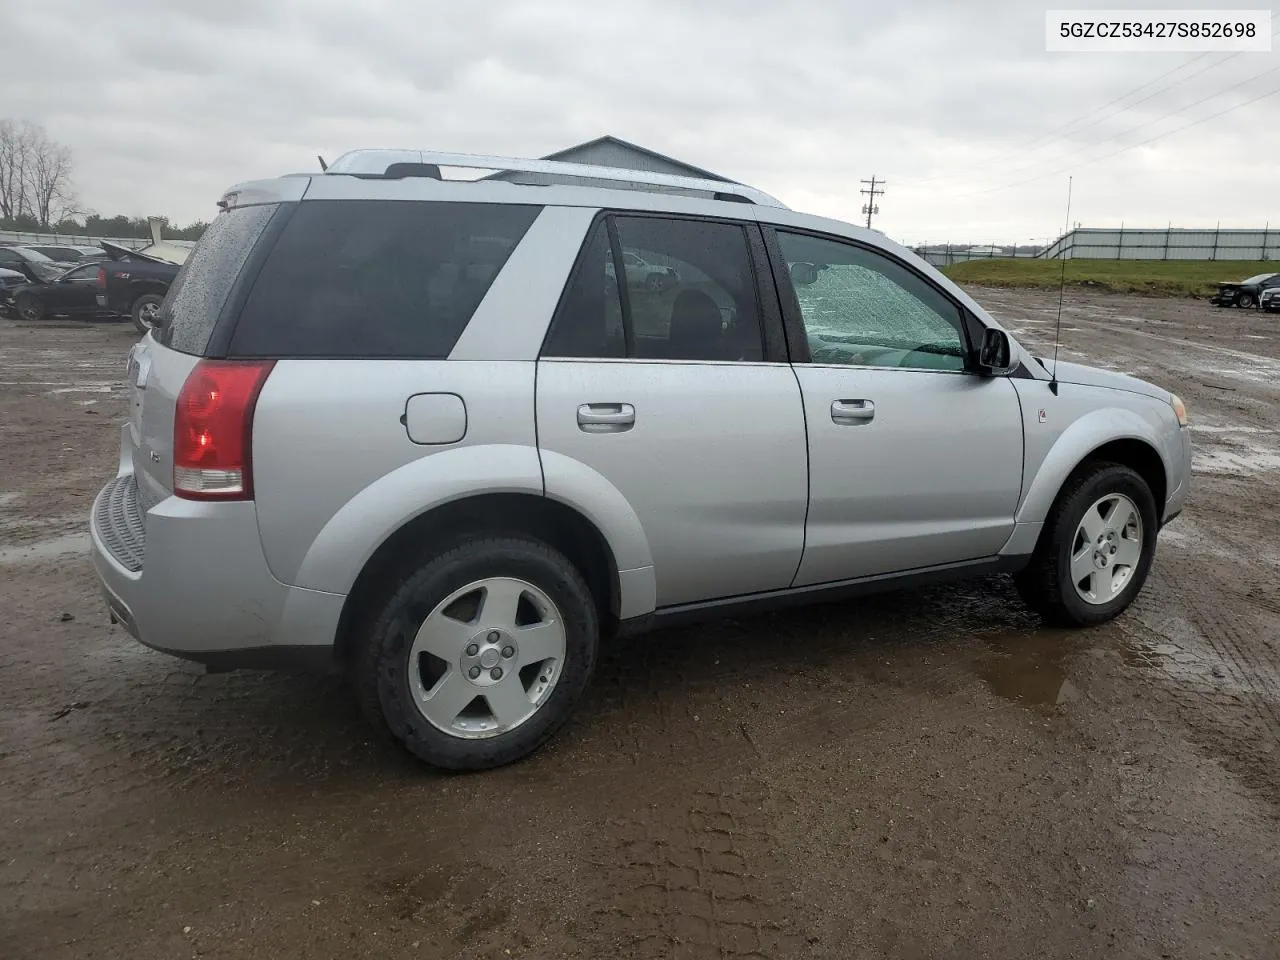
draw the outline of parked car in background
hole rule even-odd
[[[92,261],[71,267],[49,283],[25,284],[12,289],[13,309],[22,320],[35,321],[52,316],[101,316],[110,312],[98,304],[98,277],[102,267],[101,262]]]
[[[634,252],[623,250],[620,254],[629,287],[642,287],[654,293],[662,293],[680,281],[679,274],[674,268],[650,263]],[[614,264],[611,259],[605,265],[604,271],[607,278],[616,280]]]
[[[73,263],[83,259],[92,258],[100,258],[104,256],[104,251],[100,246],[78,245],[42,245],[29,245],[27,248],[41,253],[53,260],[62,263]]]
[[[1034,356],[954,281],[877,231],[789,210],[767,194],[739,184],[547,161],[377,150],[348,153],[321,174],[287,176],[234,186],[127,365],[130,399],[116,469],[90,510],[91,554],[111,617],[144,644],[217,668],[314,664],[346,673],[368,718],[421,759],[446,768],[490,768],[530,754],[568,719],[588,684],[602,646],[620,633],[969,575],[1010,572],[1028,606],[1056,624],[1090,627],[1121,615],[1144,586],[1162,527],[1182,512],[1191,482],[1191,438],[1184,404],[1166,389],[1117,372]],[[439,166],[466,166],[617,182],[629,189],[439,180]],[[625,251],[678,268],[674,288],[659,296],[607,278]]]
[[[29,247],[3,244],[0,248],[0,268],[14,270],[23,274],[29,282],[36,283],[51,281],[61,274],[66,268],[64,264],[60,264],[44,254]]]
[[[12,292],[16,287],[27,284],[29,281],[26,275],[18,271],[0,267],[0,315],[10,315],[13,311]]]
[[[144,252],[131,250],[104,241],[103,246],[110,259],[99,264],[96,280],[96,304],[104,312],[130,317],[139,331],[145,334],[153,327],[158,310],[180,269],[180,265]]]
[[[1258,303],[1262,292],[1271,288],[1280,287],[1280,273],[1262,273],[1241,281],[1219,283],[1217,293],[1208,301],[1213,305],[1221,307],[1237,306],[1243,308],[1254,308]]]
[[[1266,289],[1260,294],[1259,305],[1260,309],[1269,312],[1280,312],[1280,286],[1274,286]]]

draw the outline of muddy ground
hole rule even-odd
[[[1186,514],[1165,531],[1149,585],[1126,617],[1104,628],[1074,634],[1040,628],[1001,578],[653,635],[610,648],[577,720],[532,761],[481,776],[438,776],[372,739],[336,680],[246,673],[212,675],[142,648],[108,622],[84,556],[86,511],[116,462],[127,324],[0,324],[0,781],[0,957],[18,958],[337,957],[1027,958],[1276,958],[1280,947],[1280,317],[1213,309],[1203,303],[1075,294],[1068,295],[1062,354],[1133,372],[1179,391],[1196,425],[1195,489]],[[1032,346],[1049,340],[1057,296],[1013,291],[976,292]]]

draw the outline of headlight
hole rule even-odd
[[[1188,420],[1186,408],[1184,403],[1177,395],[1170,394],[1170,403],[1174,411],[1180,426],[1185,428],[1188,424]]]

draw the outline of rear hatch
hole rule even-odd
[[[192,370],[208,350],[212,336],[240,274],[279,204],[263,203],[226,209],[213,220],[177,275],[161,308],[157,326],[130,350],[128,364],[130,416],[127,432],[141,503],[146,510],[172,493],[173,485],[174,418],[177,398]],[[280,181],[300,194],[306,181]]]

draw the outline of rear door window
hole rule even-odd
[[[763,330],[755,273],[743,224],[670,217],[621,215],[610,218],[618,244],[615,252],[604,220],[599,222],[587,240],[544,347],[544,357],[664,360],[738,361],[759,362],[763,357]]]
[[[267,257],[244,306],[232,339],[231,354],[239,357],[392,358],[438,359],[447,357],[501,268],[541,210],[541,206],[381,200],[319,200],[301,202]]]

